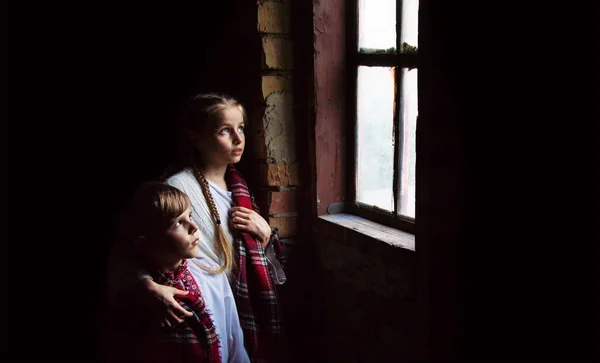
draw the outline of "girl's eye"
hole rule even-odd
[[[243,125],[242,127],[241,125],[239,128],[238,126],[238,131],[239,133],[243,133],[244,129]]]
[[[225,129],[222,129],[218,132],[222,135],[228,134],[229,133],[229,129],[227,128],[223,128]]]
[[[178,221],[174,223],[173,227],[177,227],[181,225],[181,222]]]

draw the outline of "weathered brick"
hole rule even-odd
[[[298,172],[298,168],[296,163],[288,165],[284,163],[271,163],[267,164],[261,164],[261,175],[266,176],[265,184],[269,186],[297,186],[299,183]]]
[[[267,157],[271,158],[275,162],[282,162],[288,164],[293,164],[296,159],[296,153],[295,130],[293,108],[293,95],[289,93],[282,94],[278,93],[273,93],[266,98],[266,107],[262,122],[264,128]]]
[[[276,92],[292,92],[292,81],[290,77],[278,76],[262,76],[262,88],[263,98],[266,99],[271,93]]]
[[[269,214],[288,213],[292,212],[296,212],[296,190],[289,190],[285,191],[271,192],[270,199]]]
[[[264,67],[271,69],[291,70],[293,67],[293,62],[292,43],[290,39],[279,38],[275,38],[267,36],[264,36],[262,40],[264,59]]]
[[[260,32],[271,33],[277,33],[281,34],[290,32],[291,18],[291,11],[289,3],[264,2],[258,6],[258,29]]]
[[[297,229],[297,217],[270,217],[268,222],[270,226],[274,228],[278,228],[279,236],[282,238],[288,238],[296,235]]]

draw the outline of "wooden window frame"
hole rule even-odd
[[[402,122],[400,122],[400,110],[402,106],[399,101],[395,103],[394,120],[395,145],[394,156],[394,177],[393,182],[394,204],[394,211],[391,212],[356,201],[356,187],[357,183],[356,172],[357,148],[357,71],[359,66],[371,66],[396,67],[395,78],[396,85],[402,85],[402,68],[418,68],[418,54],[408,54],[400,53],[401,48],[402,0],[396,0],[396,53],[363,53],[358,50],[358,0],[351,0],[347,2],[346,15],[346,55],[348,92],[346,96],[347,116],[346,124],[347,130],[347,172],[346,201],[343,205],[333,206],[332,210],[354,214],[376,222],[414,234],[415,230],[415,219],[398,214],[398,182],[400,167],[400,148],[402,144]],[[396,87],[396,99],[401,101],[401,97],[397,97],[402,91],[401,87]]]

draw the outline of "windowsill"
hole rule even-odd
[[[334,228],[327,228],[330,226],[317,226],[317,230],[326,231],[331,231],[326,234],[346,234],[347,230],[358,234],[362,237],[375,241],[382,242],[394,248],[399,248],[411,251],[415,251],[415,239],[414,235],[395,228],[389,227],[355,215],[344,213],[331,214],[318,216],[318,221],[328,222]],[[317,224],[322,225],[322,223]]]

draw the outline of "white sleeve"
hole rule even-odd
[[[181,177],[171,177],[165,181],[165,183],[176,188],[185,193],[188,194],[184,185],[181,179]]]
[[[111,305],[115,305],[119,301],[118,296],[123,292],[133,287],[138,282],[146,278],[151,278],[147,272],[138,266],[126,252],[124,247],[117,243],[115,243],[112,247],[109,255],[107,267],[107,288],[108,298]]]
[[[245,348],[244,343],[243,332],[240,323],[236,305],[232,296],[226,296],[225,301],[227,325],[227,329],[228,335],[227,340],[229,355],[228,363],[249,363],[250,360]]]

